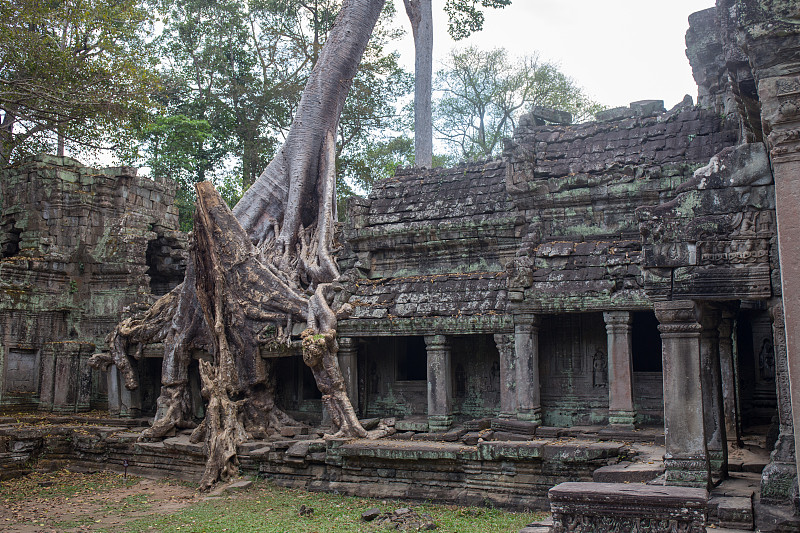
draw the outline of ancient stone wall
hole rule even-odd
[[[632,212],[636,207],[669,201],[680,184],[686,181],[718,151],[737,142],[735,125],[723,120],[717,113],[682,104],[667,113],[653,105],[643,108],[634,103],[631,108],[619,109],[605,121],[581,125],[538,127],[522,121],[506,154],[508,161],[508,190],[522,220],[523,245],[513,266],[521,270],[510,278],[510,291],[520,293],[524,302],[520,306],[535,312],[581,312],[614,308],[651,309],[651,304],[644,292],[641,267],[641,241],[638,221]]]
[[[145,301],[182,281],[185,262],[185,236],[178,231],[178,216],[173,204],[174,183],[137,176],[135,169],[125,167],[96,170],[69,158],[40,156],[0,172],[0,370],[0,405],[62,411],[88,410],[92,404],[105,408],[106,381],[93,374],[86,362],[95,350],[103,347],[105,337],[119,321],[124,307]]]

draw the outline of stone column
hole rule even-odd
[[[130,390],[125,386],[123,377],[120,374],[119,379],[119,397],[120,411],[119,416],[122,418],[136,418],[141,416],[141,386],[133,390]],[[137,373],[137,378],[140,380],[138,364],[134,368]]]
[[[666,483],[674,485],[708,487],[711,480],[706,445],[701,377],[700,350],[701,325],[697,321],[695,304],[691,301],[665,301],[655,303],[655,313],[660,324],[658,328],[661,333],[662,345],[665,439],[666,452],[664,458]]]
[[[494,338],[500,357],[500,418],[509,418],[513,417],[517,410],[516,376],[515,369],[514,336],[509,334],[495,334]]]
[[[78,384],[76,408],[76,412],[86,412],[90,411],[91,405],[92,377],[92,369],[89,365],[89,360],[94,350],[94,345],[85,345],[84,349],[82,349],[79,357],[78,366],[79,373]]]
[[[769,149],[774,179],[781,286],[787,357],[787,365],[794,427],[800,427],[800,280],[800,200],[800,139],[797,134],[800,117],[800,68],[795,60],[781,60],[777,55],[782,53],[784,58],[790,58],[792,48],[797,46],[798,38],[797,34],[776,36],[765,34],[761,36],[767,43],[758,47],[759,54],[751,54],[748,58],[753,68],[756,79],[764,131],[769,133],[766,142]],[[800,430],[794,433],[795,449],[800,449]],[[800,472],[800,454],[796,454],[796,468]],[[774,32],[783,29],[783,25],[774,25]]]
[[[53,407],[54,395],[55,369],[56,361],[55,347],[53,343],[45,343],[42,348],[42,354],[41,359],[42,371],[40,381],[40,393],[38,409],[42,411],[52,411]]]
[[[610,311],[603,313],[607,332],[608,359],[609,403],[609,425],[633,428],[635,421],[635,412],[633,402],[632,339],[632,317],[629,311]]]
[[[345,382],[348,395],[355,412],[359,413],[358,392],[357,346],[357,340],[351,337],[340,337],[338,340],[338,359],[341,371]]]
[[[77,396],[78,368],[77,360],[79,356],[79,344],[70,342],[61,342],[56,344],[53,403],[53,412],[75,412]]]
[[[537,315],[516,315],[514,319],[515,323],[515,332],[514,339],[516,359],[517,419],[524,420],[540,425],[542,420],[541,398],[539,364],[539,345],[538,338],[540,319]]]
[[[705,305],[700,305],[701,341],[701,364],[703,395],[703,411],[708,455],[712,474],[715,478],[727,478],[727,446],[720,365],[719,340],[719,328],[721,317],[721,310]]]
[[[734,316],[731,311],[723,310],[719,328],[719,352],[725,426],[726,437],[730,446],[738,447],[741,440],[739,415],[737,397],[737,380],[736,363],[734,358],[733,333]]]
[[[428,424],[430,432],[444,431],[448,429],[452,423],[452,389],[451,366],[451,351],[446,336],[441,335],[424,336],[427,352],[427,370]]]
[[[779,429],[779,435],[769,462],[762,472],[760,503],[770,505],[786,505],[792,502],[794,488],[797,482],[796,451],[795,447],[790,389],[784,319],[782,302],[778,298],[770,307],[770,312],[773,322],[773,337],[775,361],[775,379],[777,394]],[[772,444],[767,442],[768,447]]]
[[[125,387],[122,384],[116,365],[110,365],[106,373],[108,393],[108,409],[111,416],[120,416],[120,387]]]

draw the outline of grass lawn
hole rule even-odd
[[[247,489],[214,496],[198,493],[193,486],[185,483],[128,478],[108,473],[83,474],[60,471],[52,473],[37,473],[18,479],[0,483],[0,530],[21,533],[36,533],[56,531],[161,532],[288,532],[293,533],[376,532],[394,529],[397,523],[362,522],[361,514],[368,509],[377,508],[383,513],[390,513],[405,507],[420,516],[428,515],[437,526],[436,531],[457,533],[517,532],[528,523],[541,518],[541,514],[509,512],[497,509],[369,499],[280,488],[264,480],[257,481]],[[314,511],[299,514],[302,507]]]

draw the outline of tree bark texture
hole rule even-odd
[[[432,0],[404,0],[404,5],[412,27],[415,49],[415,99],[414,104],[415,118],[414,122],[415,158],[415,166],[431,168],[433,155],[432,138],[432,69],[433,45]]]
[[[236,472],[236,445],[247,439],[267,437],[292,420],[275,405],[275,393],[269,364],[260,356],[259,345],[290,342],[293,324],[305,322],[307,327],[302,336],[303,359],[313,372],[339,436],[366,437],[349,400],[337,359],[336,322],[350,311],[348,304],[332,310],[334,295],[331,283],[340,275],[334,257],[333,225],[335,220],[335,132],[344,101],[385,0],[346,0],[310,77],[285,144],[232,212],[209,182],[197,184],[197,206],[185,281],[145,311],[122,322],[108,338],[112,356],[99,354],[92,360],[96,367],[116,363],[129,390],[138,387],[134,366],[144,344],[163,341],[165,349],[162,371],[162,388],[155,422],[140,438],[161,438],[182,427],[193,427],[188,382],[188,368],[193,350],[204,350],[211,354],[211,362],[200,360],[202,394],[207,403],[206,416],[192,434],[192,441],[206,443],[207,463],[200,487],[204,489]]]

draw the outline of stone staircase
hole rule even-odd
[[[754,525],[753,500],[759,489],[760,483],[760,473],[752,472],[731,472],[729,477],[712,490],[709,498],[707,523],[711,527],[710,531],[720,532],[729,531],[753,531]]]
[[[709,495],[706,532],[711,533],[737,533],[752,532],[754,528],[754,500],[757,496],[760,485],[760,471],[758,462],[748,456],[742,466],[732,465],[737,471],[730,472],[729,477],[713,489]],[[656,447],[650,449],[639,447],[636,462],[622,462],[597,469],[592,476],[595,482],[631,484],[647,483],[663,475],[663,465],[658,454],[664,453]],[[518,533],[552,533],[552,521],[549,519],[530,524]]]

